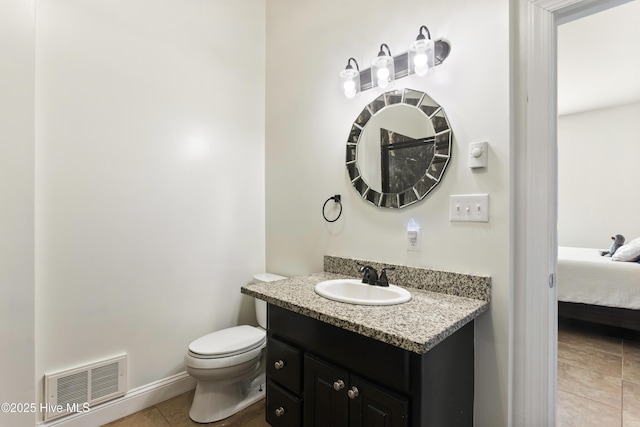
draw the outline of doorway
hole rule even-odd
[[[512,184],[513,268],[512,340],[513,346],[511,362],[512,384],[511,418],[514,426],[554,426],[556,421],[557,381],[557,301],[556,290],[557,236],[557,122],[551,117],[557,117],[556,38],[558,25],[628,2],[623,0],[528,0],[513,3],[517,29],[514,60],[512,64],[515,76],[512,86],[514,95],[511,168],[515,172]]]
[[[640,388],[640,367],[636,359],[640,356],[640,344],[635,341],[636,333],[608,325],[623,321],[614,316],[598,319],[599,314],[611,307],[638,309],[635,300],[637,285],[634,273],[640,271],[635,265],[600,256],[599,250],[606,251],[611,244],[610,236],[620,233],[627,237],[627,241],[640,235],[640,227],[633,209],[621,207],[632,207],[635,200],[624,195],[637,193],[635,183],[640,177],[636,164],[640,151],[638,142],[640,109],[640,59],[632,54],[640,43],[640,1],[636,0],[558,25],[557,47],[558,95],[558,276],[558,384],[557,427],[600,425],[630,426],[640,424],[640,401],[635,396]],[[588,317],[590,322],[575,320]]]

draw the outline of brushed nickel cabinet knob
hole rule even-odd
[[[348,393],[347,394],[350,399],[355,399],[359,394],[359,389],[358,391],[357,387],[354,386],[346,392]]]

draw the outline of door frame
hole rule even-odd
[[[511,380],[510,424],[517,426],[555,426],[557,391],[557,299],[555,281],[557,257],[557,47],[557,27],[561,24],[632,0],[513,0],[511,14],[515,27],[512,31],[512,65],[515,78],[511,80],[512,98],[511,165],[514,177],[511,188],[512,212],[512,267],[513,301],[510,315],[513,327],[510,334],[513,350],[510,369],[512,373]]]

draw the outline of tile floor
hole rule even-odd
[[[233,416],[218,422],[207,424],[199,424],[190,420],[188,413],[193,397],[193,391],[188,392],[126,417],[107,424],[104,427],[176,427],[197,426],[218,427],[271,427],[265,422],[264,405],[264,399]]]
[[[640,335],[622,334],[618,331],[607,330],[583,324],[560,320],[558,335],[558,392],[557,427],[640,427]],[[189,419],[188,412],[193,395],[191,391],[106,425],[110,427],[171,427],[200,426]],[[212,427],[269,427],[264,418],[264,400],[221,422],[207,424]]]
[[[638,334],[596,327],[592,325],[563,321],[559,320],[558,340],[558,390],[557,427],[640,427],[640,340]]]

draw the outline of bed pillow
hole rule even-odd
[[[640,238],[637,238],[618,248],[612,257],[612,261],[628,261],[632,262],[637,261],[640,257]]]

